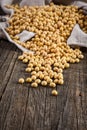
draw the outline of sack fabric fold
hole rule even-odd
[[[0,5],[2,9],[6,14],[10,16],[9,18],[8,16],[4,18],[7,20],[4,22],[2,22],[4,21],[0,22],[0,37],[3,38],[7,39],[12,43],[16,45],[17,47],[23,51],[30,51],[26,49],[20,45],[19,45],[12,40],[9,35],[6,31],[5,29],[8,25],[7,21],[14,13],[14,10],[12,9],[8,9],[7,10],[6,5],[16,4],[16,3],[20,5],[21,7],[25,5],[30,6],[38,5],[39,6],[45,6],[43,5],[48,4],[52,1],[50,0],[0,0]],[[87,47],[87,34],[84,33],[80,28],[78,24],[76,24],[72,31],[71,35],[70,36],[67,41],[67,44],[72,45],[76,45],[80,46]],[[85,14],[86,16],[87,12],[87,0],[84,0],[84,3],[83,1],[65,0],[53,0],[54,3],[58,4],[71,5],[75,5],[82,9],[83,9],[83,11]],[[29,32],[26,30],[24,30],[20,35],[19,33],[20,39],[20,40],[25,41],[30,39],[35,36],[35,33],[33,32]],[[25,36],[26,34],[26,38]]]

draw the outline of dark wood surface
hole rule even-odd
[[[24,72],[26,65],[17,60],[18,55],[20,55],[21,51],[12,44],[7,41],[1,40],[0,43],[0,130],[87,130],[87,49],[83,50],[84,56],[84,58],[80,63],[76,64],[71,64],[70,68],[64,71],[64,85],[58,85],[56,89],[58,90],[59,94],[57,97],[54,97],[50,95],[50,94],[52,90],[51,88],[41,87],[34,89],[30,87],[26,84],[22,85],[18,84],[18,80],[21,76],[26,77],[27,74]]]

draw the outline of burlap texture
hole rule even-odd
[[[46,4],[49,4],[51,0],[16,0],[18,1],[14,0],[0,0],[0,4],[2,9],[5,13],[10,14],[10,16],[12,16],[14,12],[15,11],[11,9],[7,9],[5,6],[5,5],[9,5],[18,3],[21,7],[22,6],[26,5],[31,6],[35,5],[42,6]],[[76,25],[73,30],[71,34],[71,35],[67,41],[68,44],[71,45],[77,45],[87,47],[87,35],[81,31],[81,28],[80,30],[79,25]],[[84,3],[87,2],[87,0],[83,0],[86,2],[79,1],[77,0],[78,1],[70,0],[53,0],[53,2],[57,4],[61,4],[70,5],[70,4],[77,5],[78,7],[83,9],[85,14],[87,13],[87,3]],[[11,42],[13,43],[23,51],[27,51],[26,49],[17,44],[13,41],[12,40],[9,36],[5,30],[6,25],[7,27],[7,22],[2,22],[0,23],[0,27],[2,31],[1,33],[0,31],[0,37],[2,37],[6,38]],[[27,40],[34,36],[35,34],[31,32],[32,33],[28,32],[27,33],[26,38]],[[22,31],[22,36],[24,36],[23,33]],[[31,34],[32,36],[29,35]]]

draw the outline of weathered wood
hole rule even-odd
[[[21,51],[17,49],[14,45],[6,41],[1,40],[3,41],[0,41],[0,130],[87,130],[87,49],[83,52],[85,57],[84,58],[80,63],[76,64],[71,64],[70,68],[65,70],[64,73],[64,85],[58,85],[56,88],[60,94],[56,97],[51,96],[51,93],[52,89],[50,88],[43,87],[39,86],[39,87],[35,89],[30,87],[30,85],[25,83],[26,84],[22,85],[18,84],[18,80],[21,76],[26,77],[27,73],[24,72],[26,65],[17,60],[18,55],[22,52]]]

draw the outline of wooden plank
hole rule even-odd
[[[87,98],[86,100],[87,92],[87,88],[83,86],[87,84],[87,65],[86,67],[87,59],[86,61],[87,57],[87,55],[86,53],[84,61],[79,64],[78,68],[75,68],[79,71],[78,72],[72,71],[72,67],[71,70],[71,72],[67,74],[68,76],[68,82],[66,78],[65,84],[68,83],[67,86],[68,84],[68,91],[65,105],[63,107],[62,116],[61,114],[60,120],[58,124],[58,128],[56,129],[60,130],[64,130],[62,129],[69,130],[86,130],[87,128],[87,120],[83,120],[87,117],[87,112],[84,116],[83,114],[83,112],[84,114],[87,108]],[[84,102],[83,100],[82,102],[82,98],[85,98]],[[83,111],[83,107],[84,105],[85,107]],[[82,91],[83,90],[85,91]],[[82,105],[83,103],[83,106]]]
[[[14,58],[13,56],[14,61],[11,61],[11,56],[10,58],[9,56],[10,60],[9,58],[10,64],[10,68],[13,66],[13,69],[10,69],[9,68],[10,73],[10,77],[8,83],[6,85],[5,92],[3,94],[0,104],[0,130],[4,129],[9,130],[13,130],[18,129],[18,130],[20,129],[21,130],[22,126],[22,121],[23,123],[26,107],[26,105],[28,93],[28,89],[27,87],[23,87],[17,83],[18,81],[18,79],[22,73],[23,76],[23,67],[25,67],[25,65],[20,63],[19,61],[18,63],[18,60],[15,61],[15,57],[17,59],[17,54],[14,54]],[[14,67],[13,64],[13,62],[14,63]],[[19,68],[21,67],[22,69]]]
[[[29,96],[28,101],[26,112],[26,116],[25,118],[23,130],[27,130],[25,129],[32,130],[36,130],[34,129],[39,130],[39,129],[42,130],[44,126],[44,119],[45,105],[46,92],[46,88],[43,88],[41,87],[36,89],[30,88],[29,92]]]
[[[13,69],[15,61],[17,57],[17,52],[15,52],[15,48],[16,50],[17,48],[11,44],[12,45],[8,46],[9,45],[8,42],[4,41],[1,43],[0,42],[1,46],[3,44],[4,45],[2,55],[1,53],[0,62],[0,75],[3,75],[1,76],[0,77],[0,100],[5,90],[6,86],[6,85],[8,82],[10,78],[11,72],[12,68]],[[9,49],[7,48],[9,47]],[[1,51],[1,47],[0,49]]]
[[[12,56],[15,49],[16,49],[15,45],[14,47],[12,43],[7,43],[9,42],[4,40],[3,42],[1,39],[0,44],[0,69],[6,61],[7,58],[10,52],[11,57]],[[10,45],[9,46],[9,44],[10,44]],[[8,62],[9,64],[9,61]]]
[[[1,97],[0,104],[0,130],[87,130],[87,51],[84,52],[85,58],[78,64],[72,64],[68,70],[67,68],[64,72],[64,81],[65,79],[64,85],[58,85],[56,88],[60,94],[56,97],[51,96],[51,93],[52,89],[50,88],[43,87],[39,86],[39,87],[35,89],[30,87],[30,84],[26,84],[26,83],[22,85],[18,84],[18,80],[21,76],[26,77],[27,75],[24,71],[26,64],[24,64],[17,60],[17,56],[21,53],[20,52],[14,45],[8,44],[3,43],[2,47],[0,49],[2,53],[0,51],[0,59],[2,59],[2,58],[4,54],[4,62],[1,60],[0,65],[2,64],[2,66],[0,69],[0,93]]]

